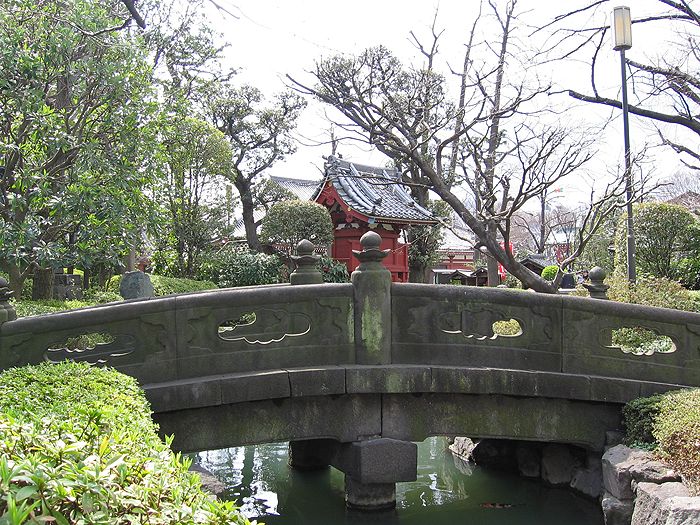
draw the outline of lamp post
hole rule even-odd
[[[629,282],[635,282],[636,278],[635,257],[635,244],[632,208],[632,188],[631,155],[629,128],[625,50],[630,49],[632,45],[631,16],[629,7],[616,7],[613,11],[612,24],[613,46],[614,50],[620,51],[622,80],[622,104],[624,133],[625,165],[627,224],[627,273]]]

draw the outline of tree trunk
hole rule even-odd
[[[254,211],[255,207],[252,196],[251,186],[250,182],[238,177],[234,183],[239,193],[242,206],[242,216],[245,229],[247,243],[250,249],[257,252],[263,252],[263,247],[258,237],[254,215]]]
[[[35,269],[34,274],[32,290],[32,300],[49,300],[53,298],[54,271],[53,268],[42,268],[40,269]]]
[[[5,261],[0,264],[0,268],[6,273],[8,274],[9,282],[9,286],[13,293],[14,298],[18,300],[21,299],[23,285],[26,278],[22,273],[19,267],[13,263]]]

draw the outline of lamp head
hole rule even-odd
[[[615,51],[631,49],[632,45],[632,40],[631,17],[630,8],[625,6],[622,6],[613,8],[611,28],[613,43],[613,47]]]

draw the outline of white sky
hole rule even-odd
[[[436,8],[439,8],[437,27],[446,30],[440,40],[440,59],[457,69],[461,68],[463,45],[478,7],[477,0],[355,0],[351,2],[335,2],[327,0],[216,0],[238,16],[237,20],[213,10],[214,25],[230,46],[226,51],[227,63],[239,69],[238,81],[252,84],[269,94],[283,89],[286,74],[312,83],[311,77],[303,73],[318,59],[341,53],[358,53],[370,46],[383,44],[406,62],[422,60],[408,39],[410,30],[427,39]],[[599,140],[599,154],[589,170],[590,178],[600,180],[622,162],[622,123],[619,111],[587,104],[576,103],[566,94],[552,95],[548,101],[553,109],[573,105],[581,107],[566,117],[576,125],[599,124],[611,114],[616,118]],[[669,52],[667,41],[677,37],[663,24],[638,24],[633,29],[633,48],[626,53],[629,59],[641,61],[648,57]],[[330,146],[315,147],[300,145],[297,153],[271,170],[274,174],[302,178],[318,178],[323,164],[322,155],[330,154]],[[590,93],[588,53],[578,55],[579,61],[553,63],[543,74],[562,87]],[[619,55],[607,41],[599,58],[598,85],[603,96],[619,99],[620,79]],[[584,3],[580,0],[561,2],[540,0],[519,0],[522,21],[534,25],[545,23],[564,10]],[[329,110],[317,104],[310,104],[300,121],[298,134],[309,139],[323,140],[328,138],[329,123],[324,120],[324,112]],[[631,116],[632,150],[637,151],[644,143],[655,140],[655,132],[648,122]],[[356,162],[384,164],[387,159],[370,149],[358,150],[341,144],[339,151]],[[657,178],[671,176],[680,166],[674,155],[658,153],[655,164]],[[627,0],[633,19],[658,10],[658,0]],[[605,25],[609,23],[609,12],[600,12],[592,22],[585,17],[576,19],[582,24]],[[530,30],[524,28],[518,33],[523,44],[536,47],[542,44],[535,38],[529,38]],[[572,193],[586,188],[587,182],[572,181]]]

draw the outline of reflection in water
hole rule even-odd
[[[603,525],[598,503],[578,496],[567,490],[548,487],[536,482],[508,474],[486,471],[457,459],[449,452],[445,438],[431,438],[418,445],[418,481],[397,484],[397,510],[385,513],[369,514],[346,511],[344,507],[344,482],[342,473],[332,468],[316,472],[297,472],[287,466],[287,443],[200,452],[195,460],[217,476],[228,487],[223,497],[237,500],[244,514],[270,525],[424,525],[428,522],[432,525],[474,524],[483,525]]]

